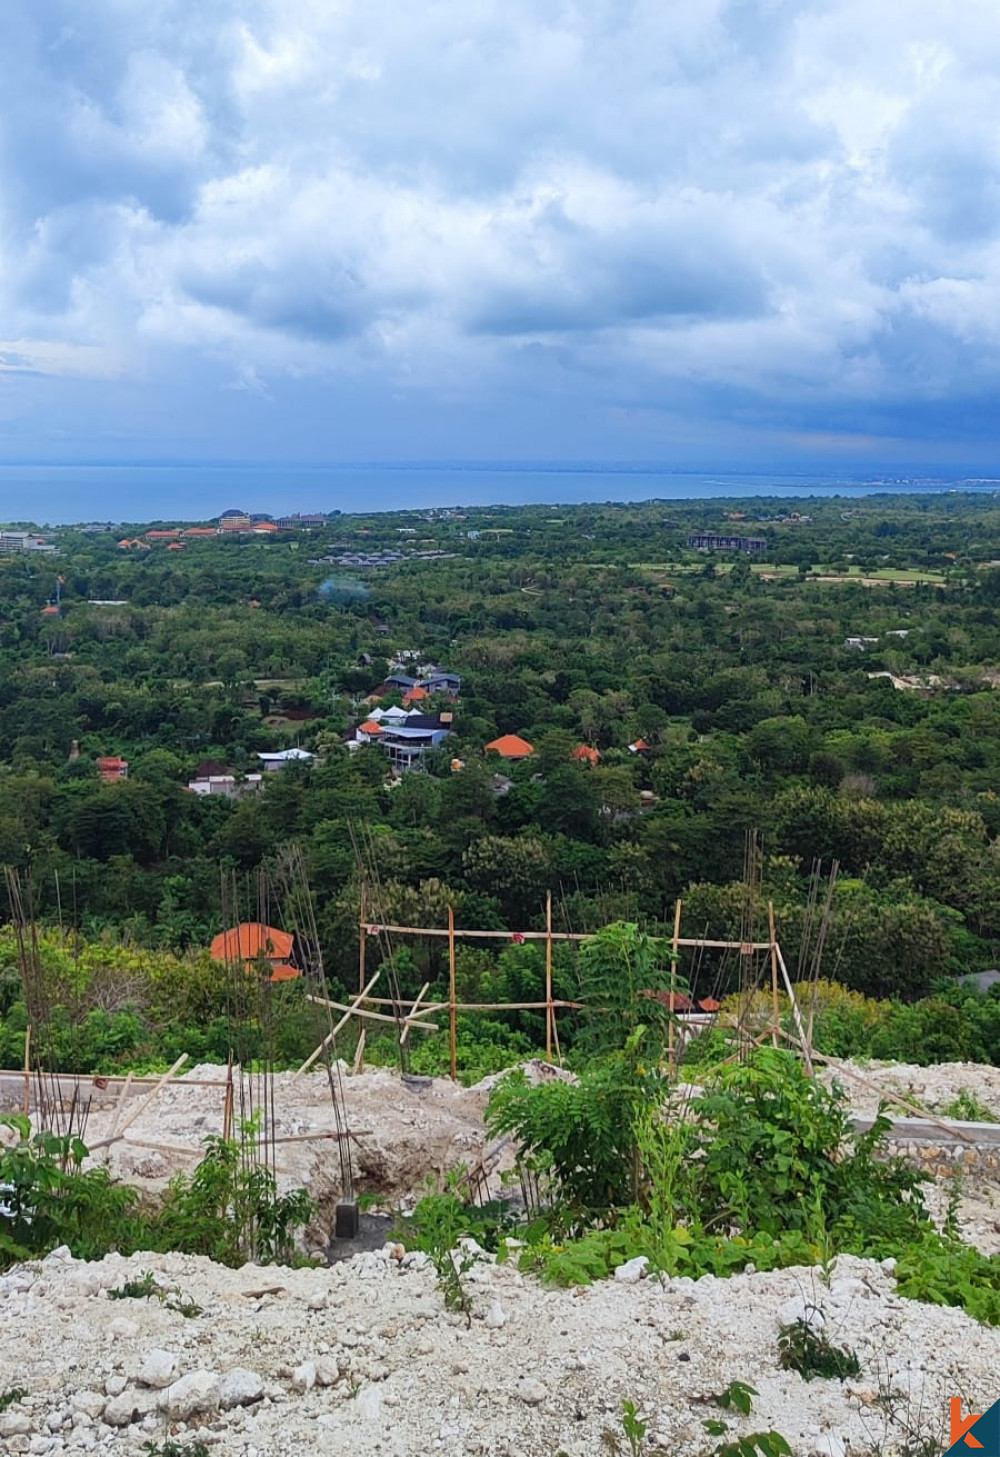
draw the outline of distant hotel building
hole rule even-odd
[[[244,511],[236,509],[231,509],[222,513],[219,519],[219,528],[223,531],[233,532],[248,531],[252,528],[252,520],[250,514]]]
[[[692,534],[688,539],[688,546],[695,549],[708,550],[722,550],[742,552],[750,554],[762,554],[766,549],[767,543],[764,538],[706,532]]]
[[[43,537],[24,531],[13,531],[5,530],[0,532],[0,555],[8,555],[13,553],[36,552],[52,552],[56,550],[55,546],[47,542]]]
[[[292,529],[320,528],[327,525],[327,517],[321,513],[304,514],[294,513],[294,514],[277,518],[277,527],[286,530]]]

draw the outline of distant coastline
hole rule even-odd
[[[249,510],[364,513],[443,507],[467,507],[633,503],[652,500],[731,499],[774,496],[860,496],[935,493],[958,490],[979,493],[1000,491],[1000,479],[976,474],[833,473],[745,472],[680,470],[645,462],[399,462],[325,465],[173,464],[0,464],[0,518],[9,521],[28,519],[38,525],[62,526],[87,521],[202,520],[238,500]]]

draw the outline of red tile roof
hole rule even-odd
[[[295,940],[291,934],[261,923],[252,922],[240,924],[216,936],[211,943],[210,952],[213,960],[227,962],[242,960],[249,967],[261,956],[272,964],[272,981],[289,980],[302,974],[290,961]]]
[[[600,754],[597,749],[587,745],[581,745],[573,751],[573,758],[582,762],[587,762],[591,764],[597,764],[600,760]]]
[[[518,735],[508,734],[502,736],[486,745],[486,751],[493,751],[508,759],[519,759],[528,757],[534,753],[534,749],[532,745]]]

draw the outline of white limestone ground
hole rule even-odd
[[[249,1268],[231,1272],[199,1257],[148,1254],[85,1265],[60,1252],[0,1279],[0,1391],[17,1384],[30,1392],[0,1416],[0,1452],[140,1454],[146,1441],[203,1441],[221,1457],[297,1457],[303,1453],[376,1457],[598,1457],[605,1429],[618,1430],[621,1401],[631,1397],[649,1418],[651,1436],[670,1457],[709,1453],[718,1441],[702,1427],[706,1418],[728,1419],[731,1435],[776,1428],[802,1457],[905,1453],[924,1437],[947,1438],[948,1399],[961,1394],[968,1410],[980,1411],[999,1394],[1000,1332],[979,1326],[960,1311],[921,1305],[895,1296],[891,1266],[841,1257],[826,1284],[812,1269],[740,1275],[728,1280],[607,1282],[582,1290],[551,1290],[486,1256],[467,1275],[475,1299],[473,1325],[447,1311],[425,1258],[391,1247],[328,1269]],[[799,1317],[810,1304],[822,1308],[829,1337],[857,1352],[863,1373],[853,1381],[805,1380],[778,1366],[778,1324]],[[106,1290],[147,1269],[200,1302],[205,1313],[191,1320],[157,1302],[108,1300]],[[759,1389],[750,1418],[720,1411],[711,1398],[735,1378]]]

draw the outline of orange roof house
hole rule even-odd
[[[168,551],[184,551],[184,543],[179,541],[174,541],[169,544],[167,548]]]
[[[202,538],[215,537],[218,533],[217,527],[189,527],[184,529],[182,534],[186,537]]]
[[[496,752],[506,759],[513,761],[521,760],[531,756],[534,752],[533,746],[518,735],[508,733],[489,743],[485,746],[487,752]]]
[[[600,752],[595,748],[588,745],[581,745],[573,751],[573,758],[578,761],[587,763],[591,765],[596,765],[600,760]]]
[[[112,783],[128,778],[129,764],[127,760],[118,756],[102,756],[97,759],[97,769],[100,779],[106,783]]]
[[[359,726],[359,732],[369,735],[380,735],[383,731],[382,727],[376,720],[368,720]]]
[[[408,691],[404,696],[403,701],[404,705],[409,705],[415,702],[426,700],[429,696],[426,689],[418,685]]]
[[[230,963],[242,961],[249,972],[262,957],[272,968],[270,980],[276,982],[298,978],[303,974],[295,962],[295,939],[293,935],[262,923],[242,923],[216,936],[211,943],[210,954],[215,961]]]

